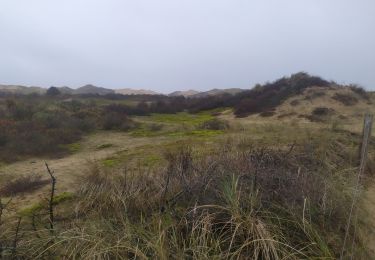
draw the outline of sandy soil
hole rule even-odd
[[[125,133],[111,132],[100,132],[85,137],[81,142],[81,148],[77,153],[58,159],[47,159],[33,158],[4,166],[0,168],[0,175],[17,176],[32,174],[39,174],[44,175],[47,180],[48,176],[44,163],[47,162],[49,166],[54,172],[57,179],[56,191],[59,193],[67,191],[73,191],[76,187],[76,179],[84,173],[90,163],[110,157],[118,152],[152,143],[153,145],[157,145],[167,140],[165,137],[152,137],[151,143],[150,138],[134,138]],[[50,187],[48,185],[32,193],[14,198],[12,202],[16,202],[18,208],[29,206],[47,195]],[[96,149],[102,144],[114,144],[111,147],[103,149]]]

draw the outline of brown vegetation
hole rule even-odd
[[[354,96],[349,94],[346,94],[336,93],[332,98],[337,101],[338,101],[344,105],[347,106],[352,106],[358,103],[358,99]]]
[[[18,195],[18,194],[23,193],[31,192],[40,188],[48,184],[48,180],[42,179],[42,175],[33,174],[29,174],[31,175],[23,176],[19,177],[13,180],[6,182],[2,185],[0,187],[0,196],[6,197]]]
[[[229,123],[226,121],[221,119],[215,118],[210,120],[209,120],[202,123],[200,127],[200,128],[204,129],[213,130],[224,130],[229,128]]]
[[[325,139],[318,138],[284,147],[255,146],[245,140],[229,140],[208,155],[203,156],[195,149],[185,145],[166,153],[167,167],[147,170],[113,172],[91,164],[91,168],[81,181],[74,200],[74,213],[71,205],[55,216],[53,233],[43,227],[49,220],[48,207],[39,207],[23,221],[19,229],[30,228],[34,230],[18,237],[16,257],[75,258],[175,258],[183,259],[232,258],[275,259],[289,258],[294,259],[317,257],[337,258],[345,228],[348,206],[351,200],[350,194],[342,189],[351,190],[354,176],[350,170],[353,151],[341,148],[346,139],[332,136]],[[13,240],[11,238],[3,238],[3,244]],[[336,178],[339,171],[341,176]]]
[[[328,87],[330,83],[318,77],[311,76],[306,73],[301,72],[293,75],[288,78],[283,78],[271,83],[256,87],[250,91],[238,94],[241,98],[240,102],[235,107],[235,112],[236,116],[241,117],[251,114],[268,111],[279,105],[288,98],[294,95],[300,94],[304,90],[309,87],[313,86]]]

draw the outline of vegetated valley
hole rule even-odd
[[[75,93],[56,88],[37,93],[25,93],[0,90],[0,256],[5,258],[26,259],[304,259],[370,259],[375,257],[375,221],[371,215],[375,210],[375,187],[372,180],[375,169],[375,138],[371,136],[365,172],[360,178],[359,197],[355,193],[357,180],[364,113],[375,113],[375,94],[354,85],[343,86],[305,73],[298,73],[248,90],[235,90],[207,95],[192,93],[187,96],[176,94],[168,96],[155,94],[124,95],[101,89],[102,93]]]

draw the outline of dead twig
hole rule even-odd
[[[13,241],[12,254],[13,255],[15,255],[16,254],[17,244],[19,236],[20,225],[21,223],[22,218],[20,217],[19,216],[17,223],[15,234],[15,237]]]
[[[50,228],[51,234],[54,230],[54,199],[56,182],[56,178],[53,171],[51,171],[47,163],[45,161],[45,165],[50,176],[51,180],[51,192],[49,202],[49,208],[50,224]]]

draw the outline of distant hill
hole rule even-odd
[[[82,87],[75,89],[65,86],[57,87],[62,94],[76,95],[89,94],[95,94],[102,95],[111,94],[134,95],[160,95],[162,94],[149,90],[139,89],[141,90],[127,88],[121,89],[114,89],[116,90],[105,88],[99,87],[89,84]],[[36,87],[30,87],[18,85],[0,85],[0,93],[18,94],[25,95],[34,93],[41,94],[45,94],[48,88]]]
[[[247,90],[243,89],[237,88],[219,89],[216,89],[216,88],[208,91],[206,91],[201,92],[194,90],[180,91],[176,91],[169,94],[168,96],[180,96],[196,98],[200,98],[204,97],[220,95],[225,94],[229,94],[234,95]]]
[[[116,89],[114,90],[116,94],[129,95],[162,95],[159,93],[154,91],[141,89],[137,89],[126,88],[122,89]]]
[[[200,92],[192,96],[193,97],[198,97],[196,98],[211,96],[226,94],[229,94],[234,95],[247,90],[243,89],[237,88],[230,88],[228,89],[213,89],[208,91],[202,92]]]
[[[73,94],[75,90],[66,86],[62,86],[64,87],[57,87],[62,94]]]
[[[192,90],[189,90],[185,91],[176,91],[169,94],[168,96],[181,96],[188,97],[193,96],[200,93],[199,91]]]
[[[45,88],[37,87],[31,86],[33,87],[27,87],[19,85],[0,85],[0,92],[6,93],[19,94],[33,94],[31,93],[43,94],[47,91],[46,90]]]
[[[136,95],[161,95],[163,94],[154,91],[143,89],[133,89],[129,88],[117,89],[110,89],[96,86],[89,84],[82,87],[75,89],[65,86],[57,87],[63,95],[64,94],[73,95],[92,94],[104,95],[109,94]],[[195,90],[179,91],[172,92],[167,96],[174,97],[179,96],[199,98],[212,96],[225,94],[229,94],[234,95],[245,91],[244,89],[236,88],[231,88],[227,89],[213,89],[208,91],[200,92]],[[18,85],[0,85],[0,92],[14,94],[25,94],[25,95],[34,93],[41,94],[45,94],[48,88],[36,87],[30,87]]]
[[[105,88],[99,87],[89,84],[74,90],[73,94],[94,94],[103,95],[110,94],[114,94],[115,92],[114,90]]]

